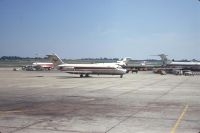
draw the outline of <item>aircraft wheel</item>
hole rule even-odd
[[[85,77],[89,77],[89,74],[85,74]]]
[[[123,78],[123,75],[120,75],[120,78]]]
[[[83,74],[80,74],[81,79],[83,76]]]

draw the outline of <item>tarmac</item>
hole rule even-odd
[[[93,76],[86,78],[79,78],[79,75],[72,75],[56,71],[45,72],[33,71],[13,71],[9,69],[4,69],[0,68],[0,132],[3,133],[200,133],[200,76],[186,76],[164,75],[153,74],[152,72],[143,72],[126,74],[122,79],[118,76],[107,75]]]

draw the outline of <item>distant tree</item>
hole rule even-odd
[[[15,56],[3,56],[2,55],[1,60],[14,60],[23,59],[21,57]]]
[[[2,56],[0,59],[1,60],[30,60],[35,59],[39,60],[43,59],[47,59],[47,57],[42,58],[40,57],[33,57],[35,58],[31,57],[26,57],[12,56]]]
[[[192,60],[193,62],[197,62],[199,60],[193,59]]]
[[[113,58],[113,60],[119,60],[119,58]]]
[[[185,59],[183,59],[179,61],[183,62],[189,62],[189,60]]]

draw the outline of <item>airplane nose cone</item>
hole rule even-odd
[[[127,73],[127,70],[126,69],[122,69],[120,70],[124,73],[123,74]]]

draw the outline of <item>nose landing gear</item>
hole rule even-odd
[[[80,78],[83,78],[83,74],[80,74]],[[89,77],[89,74],[85,74],[85,77]]]

